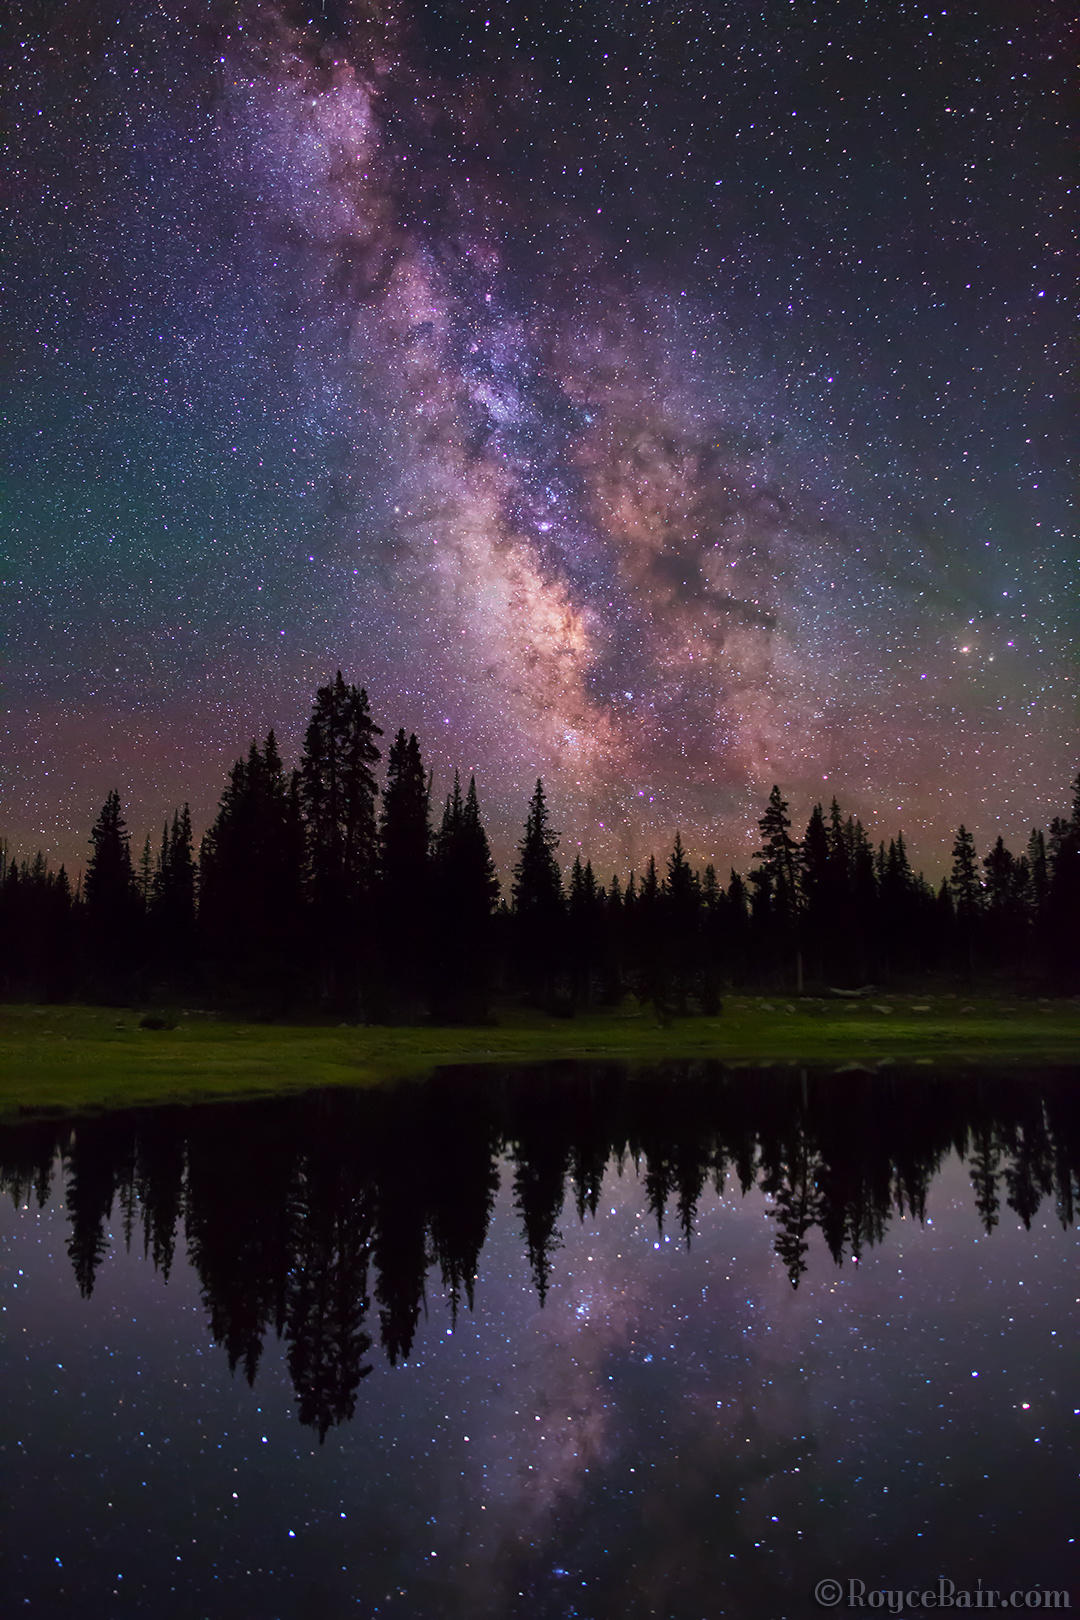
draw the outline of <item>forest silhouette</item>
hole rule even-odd
[[[118,792],[110,792],[90,833],[86,873],[73,888],[65,869],[52,870],[44,855],[18,861],[0,845],[0,995],[13,999],[212,1004],[268,1016],[335,1016],[379,1022],[483,1022],[501,999],[517,999],[567,1015],[635,996],[667,1015],[718,1012],[724,989],[783,989],[1000,982],[1069,994],[1080,988],[1080,774],[1074,783],[1071,810],[1032,832],[1018,855],[1000,838],[981,859],[966,825],[956,831],[949,876],[935,889],[910,863],[902,831],[875,845],[860,820],[836,803],[814,806],[801,838],[793,834],[789,805],[775,786],[759,820],[761,845],[747,874],[692,868],[677,830],[667,860],[604,882],[579,854],[564,873],[544,784],[536,781],[507,894],[503,899],[474,781],[454,783],[437,814],[418,739],[400,729],[389,745],[381,787],[375,773],[383,755],[366,691],[344,682],[342,673],[318,691],[298,767],[286,770],[273,732],[234,763],[215,817],[196,848],[188,805],[178,807],[134,857]]]
[[[254,1381],[268,1334],[283,1341],[299,1419],[322,1436],[351,1417],[379,1347],[391,1365],[408,1359],[432,1289],[442,1292],[454,1320],[483,1286],[482,1256],[502,1176],[506,1178],[532,1283],[541,1306],[558,1280],[562,1225],[597,1218],[605,1173],[637,1174],[650,1218],[692,1244],[708,1194],[765,1193],[777,1259],[795,1288],[813,1264],[855,1262],[883,1240],[895,1218],[924,1220],[930,1185],[954,1152],[966,1162],[974,1207],[987,1234],[1010,1212],[1028,1228],[1046,1201],[1066,1229],[1080,1210],[1080,1106],[1070,1074],[933,1077],[917,1071],[888,1074],[726,1071],[711,1063],[671,1063],[644,1072],[610,1064],[564,1064],[517,1071],[446,1070],[424,1084],[188,1109],[159,1108],[66,1121],[46,1120],[0,1129],[0,1183],[17,1206],[45,1206],[55,1186],[63,1193],[74,1282],[87,1297],[114,1241],[140,1248],[166,1279],[182,1252],[197,1273],[211,1332],[235,1368]]]

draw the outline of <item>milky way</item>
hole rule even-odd
[[[207,818],[230,760],[271,723],[294,754],[313,690],[338,667],[368,687],[383,727],[414,726],[438,777],[475,768],[501,853],[511,846],[535,775],[546,780],[565,845],[624,866],[682,830],[697,857],[746,860],[762,799],[779,780],[801,814],[834,792],[887,835],[901,826],[932,865],[959,818],[1015,839],[1063,806],[1076,764],[1075,543],[1065,525],[1063,343],[1068,212],[1064,136],[1065,24],[1039,12],[1007,28],[988,6],[930,13],[899,4],[869,21],[863,7],[659,8],[644,4],[605,19],[585,8],[392,10],[167,7],[122,24],[96,7],[22,9],[14,103],[18,162],[9,261],[9,676],[4,825],[14,841],[78,861],[97,802],[116,784],[138,832],[184,796]]]

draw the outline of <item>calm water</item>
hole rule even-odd
[[[513,1075],[454,1073],[394,1092],[61,1122],[0,1132],[0,1316],[2,1614],[293,1617],[751,1617],[813,1616],[815,1582],[830,1577],[888,1589],[933,1586],[1066,1589],[1080,1608],[1078,1213],[1080,1209],[1080,1072],[1026,1077],[761,1073],[676,1064],[635,1078],[609,1066],[567,1066]]]

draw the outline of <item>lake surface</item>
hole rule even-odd
[[[814,1584],[836,1578],[847,1599],[880,1589],[1065,1590],[1080,1608],[1080,1356],[1080,1072],[935,1078],[930,1071],[820,1075],[673,1064],[646,1072],[570,1064],[514,1073],[452,1071],[390,1091],[56,1121],[0,1131],[0,1339],[2,1615],[324,1617],[742,1617],[764,1620],[819,1614]]]

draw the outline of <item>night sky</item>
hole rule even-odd
[[[881,837],[903,829],[917,858],[940,872],[957,821],[1014,843],[1067,806],[1077,764],[1077,539],[1068,526],[1066,320],[1072,282],[1067,9],[1053,4],[777,3],[383,6],[165,4],[24,4],[15,6],[4,276],[2,830],[22,854],[40,846],[77,867],[104,793],[117,786],[137,840],[185,797],[204,826],[232,760],[272,725],[294,761],[315,689],[337,669],[368,689],[380,724],[417,729],[440,798],[454,765],[477,772],[482,804],[504,860],[542,773],[567,857],[580,846],[607,872],[668,848],[678,825],[695,859],[747,864],[768,787],[779,781],[802,824],[814,800],[835,794]]]

